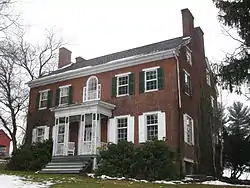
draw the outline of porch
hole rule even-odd
[[[68,106],[61,106],[52,110],[55,112],[55,125],[53,129],[52,137],[54,142],[53,147],[53,156],[67,156],[98,155],[98,148],[106,147],[107,143],[107,122],[108,118],[112,116],[112,111],[116,106],[102,101],[89,101],[81,104],[76,104]]]

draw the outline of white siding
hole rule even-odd
[[[128,120],[127,135],[127,141],[135,143],[134,142],[134,121],[135,117],[133,116],[129,117],[128,116]]]
[[[146,140],[146,127],[144,117],[144,115],[140,115],[139,118],[139,143],[144,143]]]
[[[117,131],[117,128],[116,123],[114,118],[112,118],[108,120],[108,142],[111,142],[116,144],[117,143],[117,139],[116,139],[117,137],[117,133],[116,135]]]
[[[166,119],[165,112],[159,112],[158,115],[158,140],[163,140],[163,137],[167,138],[166,137]]]

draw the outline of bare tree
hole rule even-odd
[[[24,86],[22,78],[19,71],[15,66],[15,59],[4,51],[2,51],[0,57],[0,121],[2,125],[7,131],[12,139],[13,145],[13,152],[15,152],[17,148],[17,141],[16,136],[18,127],[20,126],[18,123],[18,118],[20,114],[26,107],[27,98],[28,98],[27,88]]]
[[[20,67],[24,69],[28,75],[29,79],[33,80],[34,79],[39,78],[47,74],[55,69],[57,55],[58,53],[58,49],[64,44],[62,38],[58,39],[53,31],[48,31],[45,36],[45,38],[42,44],[34,45],[24,40],[24,34],[21,34],[18,38],[18,42],[17,40],[16,45],[18,48],[18,53],[16,53],[16,55],[19,61],[17,63]]]

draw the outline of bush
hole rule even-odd
[[[99,167],[96,172],[97,175],[105,174],[106,175],[120,177],[127,177],[145,179],[150,181],[164,179],[169,179],[173,178],[176,174],[175,163],[175,153],[168,148],[166,142],[162,141],[154,140],[156,141],[150,141],[139,147],[135,147],[131,142],[125,142],[127,141],[120,142],[116,145],[112,144],[108,146],[108,150],[100,152],[99,161]]]
[[[98,175],[106,174],[110,176],[126,177],[130,177],[132,175],[132,171],[131,166],[133,162],[134,152],[135,154],[135,148],[133,143],[131,142],[122,141],[117,144],[111,144],[108,146],[108,150],[101,150],[100,153],[98,160],[100,164],[96,173]]]
[[[52,148],[52,140],[48,140],[42,143],[38,143],[31,145],[24,145],[19,148],[18,148],[16,152],[12,154],[12,156],[7,165],[8,169],[13,170],[19,170],[34,171],[39,170],[45,166],[51,160]]]

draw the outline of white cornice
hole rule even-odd
[[[106,63],[98,65],[91,67],[85,67],[69,71],[56,74],[33,80],[27,83],[30,88],[31,86],[31,88],[45,85],[58,82],[76,78],[87,76],[95,74],[114,70],[132,66],[150,62],[169,58],[174,57],[174,53],[175,49],[173,47],[173,49],[162,51],[151,53],[150,54],[138,55],[133,57],[125,58]]]

